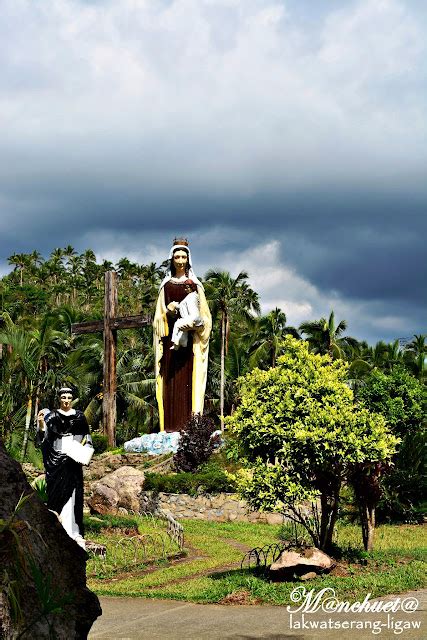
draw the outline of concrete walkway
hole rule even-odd
[[[350,640],[388,640],[399,638],[406,640],[425,640],[427,636],[427,589],[398,596],[389,596],[378,599],[384,602],[400,598],[416,598],[419,603],[416,612],[397,611],[386,613],[301,613],[291,615],[284,606],[241,606],[203,605],[174,601],[127,598],[100,598],[103,614],[95,623],[89,636],[89,640],[219,640],[225,638],[239,640],[265,639],[270,640],[327,640],[331,639]],[[414,623],[419,625],[418,629],[403,627]],[[312,628],[317,624],[317,630]]]

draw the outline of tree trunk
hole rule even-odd
[[[37,383],[36,391],[35,391],[34,414],[34,418],[33,422],[35,430],[37,433],[38,425],[38,419],[37,421],[38,416],[39,406],[40,396],[41,376],[43,364],[42,360],[40,363],[39,370],[39,379]]]
[[[367,504],[362,504],[359,509],[361,521],[363,542],[365,551],[372,551],[374,547],[375,521],[375,507],[371,506]]]
[[[221,319],[221,356],[220,379],[220,412],[221,430],[224,431],[224,382],[225,360],[225,336],[226,328],[225,315],[223,312]]]
[[[104,340],[103,403],[102,411],[103,417],[103,429],[108,438],[108,443],[110,447],[115,447],[115,435],[117,410],[116,406],[117,386],[116,370],[117,330],[111,329],[111,319],[115,318],[118,304],[117,283],[117,274],[114,272],[105,272],[105,279],[104,323]]]
[[[330,511],[330,507],[328,499],[326,495],[322,494],[320,499],[321,505],[321,510],[320,533],[318,545],[321,550],[325,549],[328,531],[328,526],[331,512]]]
[[[39,389],[37,389],[35,398],[34,407],[34,418],[33,422],[35,429],[36,431],[38,427],[37,421],[37,417],[39,409]]]
[[[326,544],[325,548],[329,551],[332,547],[334,530],[338,516],[339,504],[339,492],[333,499],[333,505],[332,503],[331,513],[328,530],[326,540]]]
[[[331,496],[322,494],[320,499],[321,503],[321,516],[320,527],[319,548],[324,551],[328,552],[331,548],[333,540],[333,535],[336,522],[338,516],[339,500],[339,491]]]
[[[29,394],[27,401],[27,410],[26,415],[24,436],[22,449],[21,456],[22,462],[24,461],[26,453],[28,441],[30,425],[31,423],[32,405],[33,401],[32,397],[33,389],[33,384],[31,381],[30,385]]]

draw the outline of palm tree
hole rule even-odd
[[[97,295],[98,289],[97,283],[98,269],[95,253],[91,249],[87,249],[81,256],[82,262],[82,273],[84,280],[83,288],[86,295],[85,298],[85,308],[89,310],[89,305],[92,298]]]
[[[138,271],[138,266],[134,263],[130,261],[126,258],[121,258],[116,265],[116,269],[120,279],[127,279],[135,275]]]
[[[64,250],[60,248],[55,248],[51,253],[48,261],[46,265],[48,269],[49,276],[52,278],[54,286],[55,296],[55,302],[58,306],[60,298],[60,293],[58,289],[58,282],[60,278],[64,276],[64,267],[63,260]]]
[[[62,251],[62,256],[67,260],[67,267],[71,258],[77,255],[77,253],[74,248],[70,245],[67,245]]]
[[[307,340],[315,353],[324,354],[329,354],[331,358],[343,358],[345,346],[357,343],[356,339],[349,337],[343,337],[342,335],[347,328],[347,321],[341,320],[336,326],[334,311],[332,310],[328,319],[323,317],[316,321],[306,322],[300,324],[299,331],[307,336]]]
[[[98,267],[102,270],[102,276],[106,271],[110,271],[114,270],[114,266],[112,262],[107,260],[103,260],[102,264]]]
[[[117,410],[119,421],[125,421],[130,410],[138,415],[138,423],[152,426],[156,412],[155,381],[152,370],[153,356],[151,348],[152,339],[150,335],[143,336],[139,330],[133,330],[119,336],[117,354]],[[101,406],[102,390],[103,340],[100,335],[83,335],[78,338],[79,343],[77,347],[69,353],[64,366],[69,375],[64,378],[79,389],[86,404],[85,413],[90,425],[102,420]]]
[[[26,412],[24,435],[22,450],[22,461],[25,457],[34,407],[34,422],[37,415],[40,394],[47,389],[57,388],[62,380],[62,370],[61,366],[65,358],[66,351],[70,344],[68,335],[55,327],[55,316],[49,313],[42,317],[38,327],[28,330],[21,325],[14,324],[8,314],[4,313],[3,318],[6,325],[0,334],[0,342],[9,345],[11,349],[8,356],[11,375],[8,385],[14,384],[16,392],[15,396],[25,398]]]
[[[372,371],[376,369],[384,371],[390,371],[397,364],[403,364],[404,361],[413,371],[413,363],[406,358],[404,359],[405,354],[401,350],[398,339],[390,344],[383,341],[378,341],[374,347],[368,346],[366,342],[362,342],[357,345],[352,344],[349,373],[354,380],[358,380],[362,379]]]
[[[366,341],[361,341],[354,345],[353,344],[349,350],[349,360],[350,364],[349,371],[349,376],[353,383],[353,388],[359,385],[359,381],[363,379],[377,364],[378,360],[383,357],[381,352],[377,346],[374,348],[370,347]]]
[[[37,346],[30,333],[20,326],[15,326],[7,314],[3,314],[3,317],[6,322],[6,326],[0,334],[0,342],[10,346],[10,350],[7,358],[12,361],[9,365],[8,370],[8,374],[9,378],[5,386],[6,395],[17,397],[18,393],[12,391],[12,383],[20,391],[19,395],[24,396],[26,409],[25,412],[25,424],[24,437],[22,449],[22,460],[24,460],[31,421],[33,402],[33,395],[34,387],[37,375],[38,362],[37,353]]]
[[[288,327],[286,315],[281,309],[277,307],[266,315],[260,318],[257,322],[253,336],[250,360],[251,366],[260,366],[263,362],[269,367],[275,367],[277,358],[279,351],[281,342],[287,334],[300,338],[298,331],[293,327]]]
[[[400,346],[398,338],[395,341],[386,345],[385,356],[386,356],[385,363],[385,367],[390,370],[397,364],[402,363],[403,359],[403,352]]]
[[[31,267],[32,275],[38,276],[37,275],[37,273],[39,269],[42,265],[44,261],[42,256],[38,251],[34,250],[28,257],[29,261],[29,266]]]
[[[415,334],[412,341],[406,345],[404,357],[409,367],[418,378],[421,382],[427,373],[427,349],[426,340],[427,336],[424,334]]]
[[[79,284],[82,284],[82,273],[83,261],[82,256],[78,255],[70,255],[68,262],[68,267],[71,280],[72,289],[72,293],[71,298],[73,304],[75,304],[77,299],[77,291]]]
[[[151,264],[141,266],[140,270],[141,284],[142,289],[140,294],[140,298],[142,309],[146,310],[150,310],[154,308],[155,302],[157,297],[159,286],[164,274],[163,269],[154,262],[149,263]]]
[[[258,296],[251,288],[246,281],[248,277],[247,272],[243,271],[238,274],[236,278],[232,278],[229,272],[210,270],[205,275],[207,296],[214,317],[220,316],[221,357],[220,364],[220,412],[221,428],[224,429],[224,415],[225,357],[228,352],[228,347],[230,332],[230,320],[234,315],[253,323],[253,313],[260,314]]]
[[[20,286],[23,287],[23,275],[24,269],[30,265],[30,260],[28,255],[23,253],[14,254],[8,258],[9,264],[15,265],[14,271],[19,269],[20,277]]]

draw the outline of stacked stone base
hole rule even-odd
[[[164,511],[168,511],[177,519],[196,519],[219,522],[245,522],[271,524],[282,524],[283,518],[281,514],[252,511],[244,500],[240,500],[236,494],[225,494],[191,496],[187,494],[174,494],[162,493],[156,494],[151,491],[143,491],[140,497],[141,511],[153,512],[153,505]]]

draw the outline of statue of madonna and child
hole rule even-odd
[[[188,240],[176,237],[169,254],[169,271],[160,286],[153,325],[155,360],[156,394],[159,411],[160,431],[173,432],[181,431],[193,413],[199,414],[203,413],[207,374],[209,339],[212,324],[210,311],[206,300],[203,285],[194,273]]]

